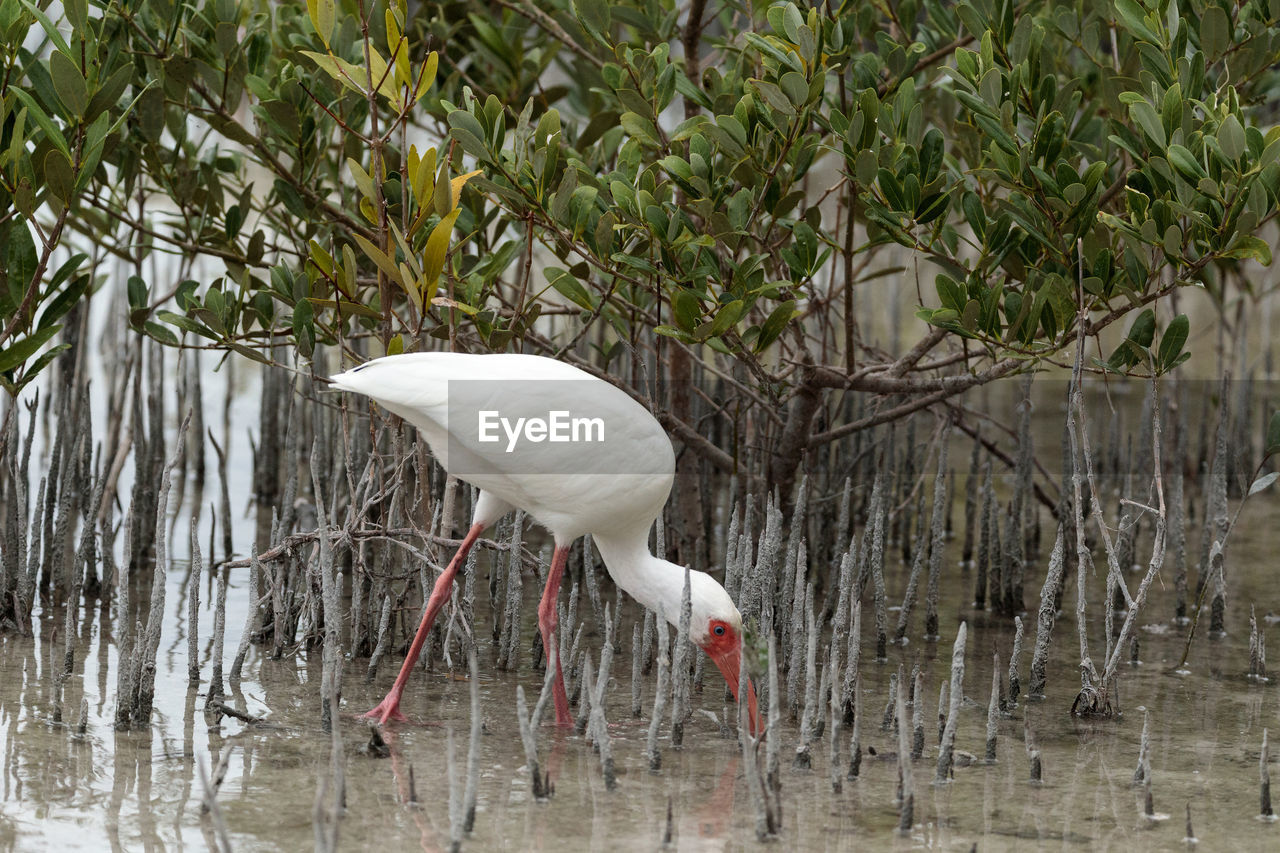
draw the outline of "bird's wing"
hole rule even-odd
[[[607,384],[571,365],[544,357],[518,354],[474,354],[440,352],[401,354],[374,359],[329,379],[335,387],[369,396],[426,431],[450,430],[450,417],[465,415],[469,424],[475,411],[500,404],[520,406],[550,392],[550,385],[528,383],[553,383],[587,381]]]
[[[543,357],[513,354],[418,353],[381,358],[330,379],[335,386],[367,395],[420,428],[447,471],[532,513],[550,527],[590,529],[607,513],[646,513],[666,501],[675,459],[668,435],[645,407],[617,388],[570,365]]]

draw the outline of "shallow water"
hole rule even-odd
[[[1268,494],[1249,504],[1229,549],[1228,637],[1197,639],[1186,675],[1170,673],[1182,651],[1182,629],[1166,630],[1163,619],[1172,612],[1172,583],[1156,589],[1144,615],[1140,666],[1122,666],[1122,720],[1083,724],[1067,714],[1078,682],[1072,580],[1055,631],[1047,700],[1019,707],[1000,725],[999,762],[958,767],[951,785],[934,786],[937,691],[960,619],[970,621],[965,696],[956,749],[982,755],[993,645],[1007,661],[1013,626],[1000,618],[953,607],[941,613],[944,642],[891,647],[887,665],[864,661],[865,743],[883,756],[864,759],[862,777],[831,794],[825,739],[814,745],[811,772],[790,767],[798,728],[787,724],[783,741],[783,836],[787,849],[844,850],[853,846],[946,849],[1102,848],[1165,849],[1182,846],[1187,802],[1204,849],[1275,849],[1280,827],[1258,820],[1258,753],[1264,728],[1278,728],[1277,687],[1248,681],[1248,605],[1262,614],[1280,605],[1272,573],[1280,538],[1274,521],[1280,501]],[[330,737],[319,726],[319,654],[266,661],[254,647],[230,704],[267,719],[261,726],[228,719],[211,729],[202,712],[204,697],[187,688],[185,594],[190,568],[177,563],[168,575],[165,630],[158,665],[155,716],[149,733],[113,730],[116,650],[98,609],[81,614],[74,674],[66,685],[66,723],[53,723],[52,674],[62,660],[61,613],[42,614],[31,637],[0,635],[0,850],[203,849],[198,762],[207,768],[227,746],[234,747],[218,798],[236,850],[293,850],[312,845],[317,781],[329,773]],[[550,801],[533,801],[516,725],[514,686],[534,694],[542,681],[528,663],[529,622],[520,673],[498,673],[482,644],[480,689],[486,734],[481,737],[479,801],[475,830],[465,849],[653,849],[661,840],[670,800],[678,849],[740,849],[756,843],[738,745],[701,713],[687,727],[684,749],[664,747],[662,772],[649,773],[644,755],[645,725],[629,718],[631,622],[639,614],[627,609],[621,624],[608,713],[619,775],[617,790],[605,790],[597,756],[583,739],[545,726],[539,737],[539,755],[556,788]],[[445,741],[452,727],[460,776],[464,773],[470,706],[467,680],[444,672],[414,673],[403,707],[415,722],[390,728],[391,757],[375,758],[362,752],[369,730],[355,715],[375,704],[393,679],[399,659],[384,661],[373,684],[365,684],[366,660],[347,663],[341,724],[348,804],[339,828],[341,848],[448,849],[449,834]],[[899,661],[925,669],[927,757],[916,765],[916,828],[908,839],[897,834],[896,772],[896,736],[879,728],[890,673]],[[1132,785],[1144,708],[1150,709],[1154,803],[1169,819],[1153,822],[1141,817],[1142,790]],[[247,601],[243,572],[233,573],[228,600],[226,664],[234,657]],[[968,600],[971,578],[958,569],[951,542],[941,601]],[[1043,755],[1044,785],[1031,786],[1023,740],[1025,716]],[[696,706],[722,714],[723,685],[711,667]],[[212,613],[206,576],[201,613],[202,674],[208,679]],[[87,733],[73,734],[81,695],[90,702]],[[1024,691],[1035,631],[1029,621],[1021,668]],[[895,566],[890,575],[890,602],[900,597],[906,574]],[[537,584],[526,579],[526,617],[532,618]],[[489,613],[477,607],[477,635],[487,638]],[[1101,657],[1100,627],[1090,635],[1095,661]],[[412,766],[418,803],[407,803]],[[1039,598],[1029,574],[1028,604]],[[644,705],[651,708],[653,684],[648,679]]]

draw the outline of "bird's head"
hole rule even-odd
[[[747,703],[749,729],[751,734],[758,735],[762,731],[755,689],[748,678],[745,686],[740,683],[743,651],[743,626],[741,614],[724,588],[707,575],[691,572],[691,580],[700,575],[705,581],[695,584],[700,588],[692,590],[690,632],[692,640],[707,654],[720,670],[735,698]],[[741,695],[744,688],[747,695]]]

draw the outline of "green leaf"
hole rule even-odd
[[[715,337],[723,334],[736,324],[741,317],[746,307],[742,300],[734,300],[720,308],[716,315],[711,327],[710,336]]]
[[[1180,314],[1172,320],[1166,328],[1161,338],[1157,356],[1157,362],[1162,372],[1172,369],[1176,364],[1186,342],[1189,331],[1189,322],[1186,315]]]
[[[128,277],[127,284],[127,293],[129,305],[131,310],[146,307],[148,300],[148,289],[144,280],[136,275]]]
[[[66,55],[60,52],[54,52],[50,59],[50,74],[57,94],[71,117],[76,118],[83,116],[88,105],[88,96],[85,78],[73,61]]]
[[[55,24],[51,21],[40,7],[27,0],[19,0],[22,4],[37,20],[42,28],[58,50],[64,54],[71,55],[72,51]]]
[[[546,275],[548,281],[554,289],[567,299],[585,310],[594,310],[594,306],[587,291],[575,277],[566,271],[556,268],[547,268]]]
[[[746,32],[742,35],[748,43],[783,66],[792,70],[803,72],[803,66],[798,56],[791,52],[783,50],[774,43],[778,40],[761,36],[753,32]]]
[[[959,314],[964,308],[967,300],[964,290],[958,282],[944,274],[937,274],[935,281],[935,287],[942,307],[952,309]]]
[[[1183,98],[1180,84],[1176,81],[1166,91],[1162,103],[1161,116],[1167,133],[1171,136],[1181,127],[1183,115]]]
[[[962,198],[961,205],[967,221],[979,239],[983,239],[986,232],[986,219],[984,210],[977,194],[967,190]]]
[[[262,352],[239,343],[232,342],[227,345],[231,350],[251,360],[264,364],[270,364],[270,361]],[[314,347],[314,330],[312,327],[311,332],[311,338],[307,345],[307,355],[309,356]]]
[[[1271,417],[1266,434],[1264,456],[1267,457],[1280,453],[1280,410],[1276,410]]]
[[[627,213],[635,213],[635,192],[633,188],[627,184],[617,180],[613,180],[610,184],[610,193],[615,204]]]
[[[36,325],[37,329],[46,328],[54,324],[76,305],[87,290],[92,280],[91,276],[85,275],[76,278],[65,288],[60,291],[43,309]],[[77,255],[76,258],[83,259],[84,255]]]
[[[566,222],[569,211],[569,205],[578,182],[578,170],[574,168],[566,168],[555,192],[550,211],[553,219],[559,222]]]
[[[878,170],[877,158],[875,152],[869,149],[863,149],[858,152],[855,163],[855,176],[858,184],[863,187],[869,186],[875,181]]]
[[[46,367],[61,353],[71,348],[70,343],[58,343],[48,348],[32,362],[28,362],[24,369],[22,379],[16,383],[15,390],[19,391],[36,378],[42,370]],[[1,384],[5,380],[0,380]]]
[[[969,337],[961,323],[957,312],[952,309],[937,309],[921,308],[916,311],[916,316],[923,321],[935,326],[956,332],[966,337]]]
[[[1202,178],[1206,177],[1207,173],[1196,159],[1189,149],[1179,144],[1171,144],[1166,153],[1167,158],[1172,165],[1190,181],[1197,182]]]
[[[71,24],[73,29],[78,30],[83,28],[88,18],[88,4],[87,0],[66,0],[63,5],[67,15],[68,20]]]
[[[681,289],[675,292],[672,297],[672,305],[673,315],[678,327],[687,332],[692,332],[701,320],[702,311],[697,298],[691,290]]]
[[[784,116],[791,117],[795,115],[795,109],[790,100],[778,85],[764,80],[751,80],[752,85],[760,95],[762,100],[775,110],[781,112]]]
[[[1218,130],[1217,139],[1224,154],[1233,162],[1237,161],[1246,149],[1245,135],[1243,128],[1235,115],[1228,115],[1221,125]]]
[[[454,110],[448,113],[447,120],[452,134],[467,153],[478,158],[486,157],[487,153],[486,134],[483,127],[477,118],[465,110]]]
[[[1212,61],[1222,56],[1230,45],[1231,33],[1231,26],[1226,11],[1213,2],[1207,4],[1201,17],[1200,28],[1200,45],[1207,59]]]
[[[607,0],[578,0],[574,4],[578,18],[585,24],[597,33],[604,33],[609,30],[611,19]]]
[[[624,112],[620,118],[620,125],[627,134],[650,147],[658,147],[660,143],[655,126],[652,122],[636,113],[632,112]]]
[[[1162,238],[1162,249],[1169,258],[1173,259],[1181,256],[1182,252],[1183,239],[1183,235],[1181,230],[1177,224],[1171,223],[1166,230]]]
[[[1127,338],[1138,346],[1145,348],[1150,346],[1154,339],[1155,325],[1155,315],[1153,310],[1147,309],[1140,313],[1129,330]]]
[[[1151,105],[1143,99],[1129,105],[1129,116],[1155,144],[1158,150],[1166,149],[1167,139],[1163,125],[1159,116]]]
[[[794,300],[787,300],[774,309],[762,325],[754,346],[755,352],[761,352],[776,340],[796,313]]]
[[[480,125],[480,120],[466,110],[453,110],[448,114],[449,128],[455,131],[465,131],[473,136],[483,145],[485,136],[484,127]]]
[[[14,297],[12,308],[1,313],[7,314],[11,311],[15,312],[24,292],[30,284],[38,264],[38,252],[26,222],[19,218],[9,223],[0,224],[0,245],[8,244],[0,257],[3,261],[0,271],[0,300],[4,300],[11,292]]]
[[[1145,20],[1146,12],[1135,0],[1115,0],[1116,10],[1124,27],[1134,36],[1157,46],[1163,46],[1164,42],[1148,25]]]
[[[61,329],[61,325],[55,325],[35,332],[18,341],[0,352],[0,373],[7,372],[23,364],[33,355],[55,334]]]
[[[65,203],[70,201],[74,195],[73,190],[75,178],[71,163],[63,153],[57,150],[50,150],[45,158],[44,166],[46,183],[51,193]]]
[[[1253,259],[1265,266],[1270,265],[1272,258],[1270,245],[1260,238],[1252,235],[1242,235],[1235,240],[1230,247],[1222,256],[1227,258],[1242,259]]]
[[[999,68],[990,68],[983,75],[979,83],[979,93],[986,106],[992,110],[998,110],[1002,102],[1004,82]]]
[[[314,350],[315,341],[314,310],[310,302],[304,299],[298,302],[294,307],[291,323],[297,345],[304,356],[309,357]]]
[[[186,331],[194,333],[215,341],[222,340],[219,336],[202,324],[187,316],[164,310],[158,310],[156,314],[157,319],[168,323]]]
[[[22,101],[28,110],[28,114],[38,125],[52,144],[70,160],[70,150],[64,137],[61,132],[39,105],[31,94],[19,87],[10,87],[9,91]]]
[[[931,128],[926,134],[921,145],[920,156],[920,171],[922,183],[929,184],[937,175],[942,165],[944,153],[944,138],[941,132],[936,128]]]
[[[165,111],[165,100],[163,90],[156,87],[150,87],[140,94],[136,100],[138,116],[138,127],[143,137],[148,140],[154,142],[158,141],[164,129]]]
[[[54,292],[78,270],[81,264],[87,259],[88,255],[84,253],[77,253],[62,264],[48,281],[46,295]]]
[[[164,326],[157,322],[148,320],[144,322],[144,330],[147,335],[153,339],[170,346],[178,346],[179,342],[178,338],[168,327]]]
[[[1007,153],[1016,157],[1020,154],[1019,146],[1014,140],[1004,129],[999,122],[981,114],[974,113],[974,121],[991,140],[1000,148]]]
[[[933,221],[947,211],[950,198],[949,193],[934,193],[922,199],[916,208],[915,217],[917,224],[927,224]]]

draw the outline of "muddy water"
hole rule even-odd
[[[815,746],[812,772],[789,766],[797,729],[788,725],[783,741],[784,842],[789,849],[851,849],[852,845],[968,850],[1099,848],[1169,849],[1182,846],[1187,802],[1204,849],[1276,849],[1280,826],[1258,820],[1258,753],[1263,729],[1280,730],[1276,685],[1248,682],[1248,605],[1262,614],[1280,607],[1280,587],[1274,577],[1279,499],[1267,494],[1248,507],[1230,548],[1228,637],[1197,640],[1186,675],[1169,671],[1181,655],[1182,635],[1161,621],[1172,612],[1172,582],[1157,589],[1142,622],[1140,666],[1123,666],[1121,722],[1081,724],[1067,715],[1077,682],[1073,581],[1056,628],[1047,700],[1021,707],[1000,724],[999,762],[960,767],[949,785],[933,786],[936,696],[959,620],[969,621],[970,639],[957,749],[982,755],[993,645],[1007,657],[1012,633],[1005,620],[951,606],[942,612],[944,643],[891,647],[889,664],[863,663],[868,722],[863,741],[883,756],[864,760],[862,777],[831,794],[825,741]],[[319,655],[264,661],[254,648],[231,703],[267,721],[250,726],[228,718],[212,729],[202,713],[203,697],[187,687],[185,594],[190,569],[177,563],[169,575],[152,731],[121,733],[112,728],[117,648],[97,608],[81,615],[74,674],[66,685],[65,723],[54,722],[52,673],[62,660],[61,613],[43,613],[32,637],[0,635],[0,850],[203,849],[199,770],[231,745],[229,768],[218,796],[236,850],[294,850],[312,846],[317,780],[329,773],[330,737],[319,727]],[[619,773],[617,790],[605,790],[596,754],[581,738],[543,729],[538,750],[556,788],[552,800],[533,802],[516,725],[514,686],[540,687],[525,658],[518,674],[497,673],[482,654],[481,694],[485,733],[481,739],[478,815],[467,849],[654,849],[661,841],[669,801],[678,849],[739,849],[754,845],[754,822],[735,742],[721,738],[717,724],[696,713],[681,750],[664,749],[663,771],[652,775],[643,756],[645,726],[629,718],[631,612],[624,614],[608,711]],[[444,673],[415,673],[403,704],[415,723],[396,725],[388,737],[391,757],[375,758],[361,751],[369,732],[354,716],[375,704],[394,676],[398,660],[383,665],[374,684],[365,684],[363,659],[347,665],[341,723],[348,803],[339,831],[344,849],[448,849],[449,832],[445,745],[449,726],[455,731],[461,770],[470,720],[469,685]],[[894,737],[878,727],[891,673],[898,662],[925,667],[928,751],[917,767],[916,829],[908,839],[896,834]],[[1150,709],[1154,803],[1169,819],[1152,822],[1141,817],[1142,795],[1132,784],[1144,708]],[[247,601],[243,574],[235,574],[228,600],[226,663],[234,656]],[[942,601],[969,601],[971,581],[950,553]],[[1030,785],[1022,734],[1027,721],[1043,754],[1044,784]],[[712,669],[696,706],[721,714],[723,691]],[[205,603],[200,616],[202,671],[208,678],[212,611]],[[86,733],[74,732],[82,695],[90,705]],[[891,572],[890,601],[899,596],[906,572]],[[1030,629],[1021,667],[1025,686],[1034,634]],[[478,608],[478,635],[489,634],[485,608]],[[1095,661],[1101,657],[1101,629],[1091,632]],[[408,803],[410,767],[418,804]],[[526,583],[531,615],[536,584]]]

